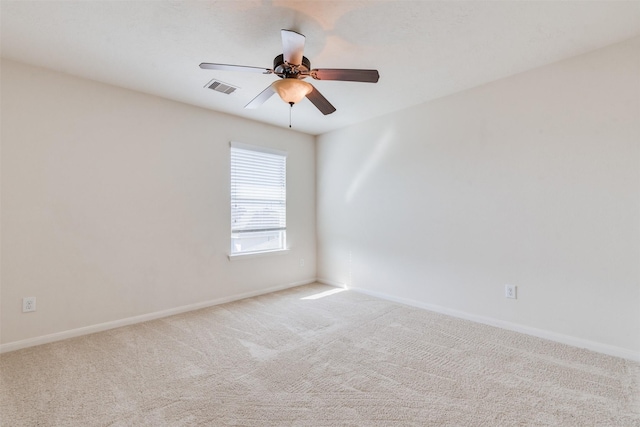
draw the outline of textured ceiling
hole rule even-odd
[[[314,68],[376,68],[381,76],[378,84],[309,80],[338,110],[325,117],[306,99],[292,109],[293,128],[311,134],[319,134],[476,86],[517,73],[606,46],[640,34],[640,2],[636,1],[469,1],[135,1],[9,1],[1,0],[1,56],[26,63],[288,128],[289,107],[275,95],[257,110],[245,110],[243,106],[277,78],[271,75],[205,70],[198,68],[199,62],[214,62],[271,68],[273,58],[281,52],[280,29],[292,29],[307,35],[305,53]],[[234,94],[226,95],[202,88],[213,78],[240,87]]]

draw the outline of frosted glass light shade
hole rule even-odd
[[[301,100],[313,90],[313,86],[310,84],[301,80],[293,78],[283,78],[272,83],[272,87],[284,101],[290,104],[295,104]]]

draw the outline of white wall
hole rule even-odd
[[[640,38],[515,76],[358,125],[320,136],[317,143],[318,241],[318,274],[321,279],[399,300],[527,331],[632,358],[640,357]],[[518,285],[518,300],[504,299],[504,284]]]
[[[2,100],[2,185],[1,340],[2,344],[40,338],[75,330],[138,316],[245,294],[258,293],[276,287],[311,281],[315,278],[315,166],[314,137],[9,61],[2,61]],[[288,152],[288,237],[291,253],[230,262],[227,257],[230,243],[229,172],[229,140],[270,146]],[[37,312],[22,314],[20,303],[25,296],[37,297]]]

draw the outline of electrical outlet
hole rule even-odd
[[[305,262],[304,258],[301,258],[300,261],[300,267],[304,267],[305,263]]]
[[[23,300],[23,306],[22,311],[25,312],[31,312],[36,311],[36,297],[24,297]]]
[[[505,297],[508,298],[517,299],[517,288],[515,285],[511,285],[507,284],[506,286],[505,284]]]

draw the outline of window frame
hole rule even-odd
[[[287,231],[286,219],[287,215],[287,162],[288,152],[269,147],[249,144],[231,141],[229,152],[229,174],[230,182],[229,205],[231,217],[230,220],[230,239],[228,256],[229,260],[244,259],[277,254],[286,254],[289,250],[286,237]],[[233,225],[234,217],[233,213],[234,207],[234,175],[232,165],[233,149],[236,149],[279,156],[283,157],[284,165],[284,192],[282,201],[284,204],[284,214],[282,219],[284,220],[284,226],[280,233],[281,245],[277,248],[258,250],[234,251],[234,229]]]

